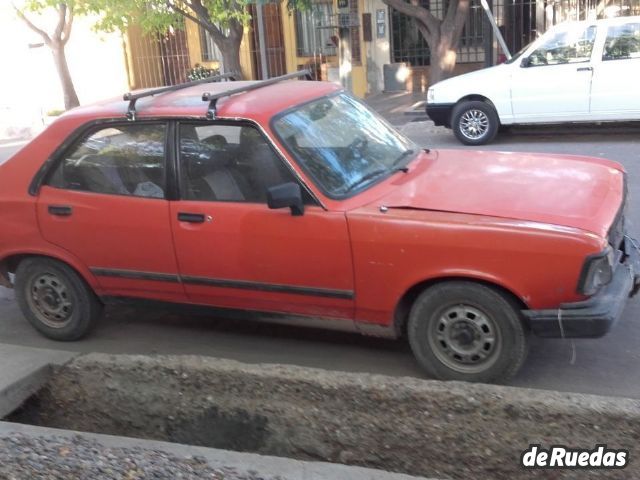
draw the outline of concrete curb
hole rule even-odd
[[[52,365],[64,365],[78,354],[70,352],[32,348],[4,344],[0,344],[0,385],[0,419],[12,412],[31,396],[41,389],[51,378],[53,372]]]
[[[262,476],[273,476],[285,480],[334,480],[338,479],[361,480],[425,480],[424,477],[417,477],[365,468],[320,462],[302,461],[284,458],[185,445],[166,442],[73,431],[4,422],[0,422],[0,437],[11,436],[18,433],[31,437],[67,439],[77,436],[93,441],[105,447],[118,448],[141,448],[147,450],[159,450],[180,457],[190,457],[199,456],[204,457],[212,468],[232,467],[241,472],[256,471]]]

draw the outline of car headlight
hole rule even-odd
[[[435,92],[434,88],[429,88],[427,92],[427,103],[433,103],[435,99]]]
[[[585,295],[590,296],[596,293],[601,287],[610,283],[613,277],[613,265],[615,256],[612,249],[609,246],[606,250],[599,254],[588,257],[586,260],[581,273],[578,291]]]

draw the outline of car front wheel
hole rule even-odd
[[[452,116],[452,129],[457,139],[465,145],[481,145],[491,142],[495,137],[500,126],[498,116],[494,108],[488,103],[481,101],[466,101],[456,106],[453,111]]]
[[[75,271],[63,263],[47,258],[34,257],[23,260],[16,271],[15,284],[16,299],[24,316],[43,335],[54,340],[69,341],[77,340],[86,335],[101,315],[102,305],[96,295]]]
[[[475,382],[502,382],[513,376],[524,362],[527,352],[527,334],[514,301],[490,287],[467,281],[454,281],[436,285],[425,290],[416,300],[410,313],[408,328],[408,338],[415,357],[422,368],[433,378],[444,380],[457,380]]]

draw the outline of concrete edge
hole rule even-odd
[[[77,436],[110,448],[139,448],[166,452],[177,457],[190,457],[199,456],[205,458],[212,468],[232,467],[239,472],[256,471],[262,476],[272,476],[279,477],[283,480],[328,480],[338,479],[361,480],[428,480],[423,477],[418,477],[366,468],[321,462],[302,461],[280,457],[253,454],[151,440],[74,431],[6,422],[0,422],[0,436],[10,436],[18,433],[29,437],[52,438],[71,438]]]
[[[17,380],[3,387],[0,391],[0,419],[10,414],[22,405],[24,401],[39,391],[49,380],[53,372],[52,364],[47,364],[21,377]]]

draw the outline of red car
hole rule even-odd
[[[121,297],[265,312],[274,320],[408,339],[420,365],[432,378],[498,382],[516,373],[526,357],[528,335],[583,337],[602,336],[620,316],[626,300],[639,286],[637,244],[625,234],[625,174],[620,164],[600,159],[559,155],[431,150],[421,149],[331,82],[291,81],[290,75],[268,81],[202,83],[139,93],[68,112],[0,168],[0,278],[5,287],[13,284],[23,314],[40,332],[53,339],[74,340],[86,335],[107,302]]]

